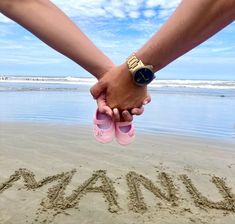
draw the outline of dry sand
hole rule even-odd
[[[91,129],[84,127],[79,127],[63,125],[0,123],[0,224],[50,223],[83,224],[137,224],[141,223],[154,224],[192,223],[205,224],[235,224],[235,143],[222,141],[165,135],[138,134],[134,143],[127,147],[123,147],[114,142],[106,145],[99,144],[92,137]]]

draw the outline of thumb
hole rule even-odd
[[[95,84],[95,85],[90,88],[90,91],[91,95],[95,98],[93,99],[97,99],[101,94],[102,93],[106,91],[106,84],[101,80],[99,81]]]
[[[97,103],[98,107],[100,113],[105,113],[109,115],[111,118],[113,114],[111,108],[110,108],[107,106],[105,94],[102,93],[97,99]]]

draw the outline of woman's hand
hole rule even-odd
[[[116,108],[112,109],[107,105],[105,93],[102,93],[97,99],[97,103],[98,109],[101,113],[105,113],[114,118],[114,120],[118,122],[119,121],[121,120],[126,121],[132,121],[133,119],[133,115],[138,115],[136,116],[142,115],[144,111],[144,107],[142,106],[139,108],[135,108],[131,110],[125,110],[120,113],[120,111]],[[149,94],[143,103],[144,105],[148,104],[151,100],[151,98]]]

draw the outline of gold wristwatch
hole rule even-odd
[[[129,70],[133,77],[133,81],[134,81],[136,85],[141,86],[145,86],[149,84],[155,77],[153,70],[153,66],[151,65],[145,65],[141,60],[137,58],[135,54],[134,54],[128,58],[127,61],[127,65]]]

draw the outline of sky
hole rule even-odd
[[[78,0],[53,0],[51,1],[67,14],[89,37],[115,64],[122,64],[129,55],[137,50],[156,32],[157,32],[179,4],[181,0]],[[65,57],[49,47],[23,28],[11,20],[0,14],[0,75],[10,75],[55,76],[69,76],[86,77],[92,76],[75,63]],[[162,79],[208,79],[235,80],[235,21],[207,41],[173,62],[169,65],[157,73],[157,78]],[[66,35],[66,31],[60,35]]]

